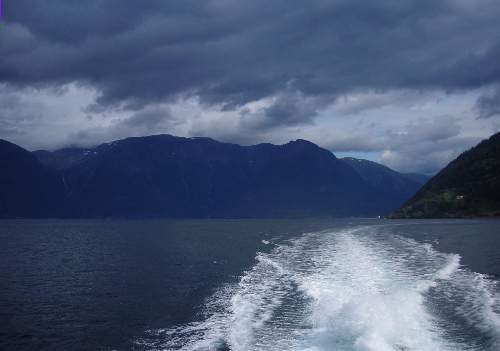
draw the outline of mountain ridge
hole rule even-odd
[[[489,138],[482,141],[474,147],[464,152],[444,168],[399,209],[390,214],[390,218],[456,218],[469,217],[500,216],[500,133],[496,133]]]
[[[71,147],[53,151],[36,150],[32,153],[40,164],[55,173],[64,184],[64,198],[59,216],[69,218],[221,218],[249,217],[376,216],[396,208],[409,197],[408,190],[389,186],[390,191],[367,180],[367,176],[330,152],[309,141],[299,139],[280,145],[265,143],[249,146],[220,142],[210,138],[186,138],[163,134],[144,137],[131,137],[88,148]],[[404,176],[387,168],[394,179],[386,177],[387,181],[401,182]],[[402,182],[413,187],[409,192],[416,191],[420,185],[407,179]]]

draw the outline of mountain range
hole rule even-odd
[[[402,207],[389,216],[393,218],[458,218],[471,217],[500,216],[500,133],[498,133],[483,141],[473,148],[463,153],[442,170],[427,183]]]
[[[339,159],[331,152],[305,140],[296,140],[283,145],[263,144],[247,146],[219,142],[209,138],[185,138],[168,135],[156,135],[145,137],[134,137],[103,144],[92,148],[66,148],[54,151],[28,151],[6,141],[0,142],[0,218],[43,218],[48,217],[71,218],[226,218],[244,217],[367,216],[382,215],[399,207],[421,187],[427,177],[413,174],[401,174],[374,162],[349,158]]]

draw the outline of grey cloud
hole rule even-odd
[[[412,146],[417,143],[422,143],[426,142],[433,143],[459,136],[461,132],[461,128],[457,119],[449,116],[442,116],[438,118],[429,119],[423,118],[414,121],[410,121],[402,131],[396,132],[390,129],[387,133],[387,137],[393,148],[403,148],[408,146]]]
[[[477,102],[475,107],[478,113],[479,118],[489,118],[495,116],[500,116],[500,85],[496,89],[480,96]]]
[[[36,126],[37,119],[39,118],[40,105],[35,102],[27,103],[29,102],[24,101],[11,89],[0,85],[0,135],[5,138],[12,140],[16,140],[27,134],[27,131]]]
[[[387,145],[387,140],[385,136],[375,135],[367,131],[360,131],[356,132],[345,132],[340,136],[336,136],[332,139],[322,143],[322,146],[331,150],[334,152],[365,152],[382,151]]]
[[[477,144],[481,138],[456,136],[445,140],[432,142],[426,141],[413,145],[409,145],[404,148],[386,150],[382,155],[381,161],[390,167],[405,172],[418,172],[433,175],[468,148]]]
[[[462,129],[457,119],[449,116],[441,116],[441,118],[427,119],[421,119],[408,123],[404,133],[395,133],[392,131],[387,132],[387,141],[385,149],[382,155],[382,161],[391,167],[406,172],[420,172],[428,174],[434,174],[467,148],[472,146],[480,141],[481,137],[468,137],[462,135]]]
[[[263,130],[269,130],[274,128],[307,125],[314,124],[314,120],[318,113],[319,109],[325,106],[329,100],[322,97],[304,97],[301,93],[285,91],[274,98],[269,106],[261,108],[254,112],[244,109],[240,113],[244,129],[249,129],[254,131]]]
[[[6,26],[12,32],[17,32],[18,40],[2,38],[1,50],[0,81],[12,84],[59,84],[78,80],[97,88],[101,94],[99,104],[119,104],[138,109],[151,102],[165,101],[183,96],[198,95],[203,101],[234,108],[250,101],[277,95],[287,90],[299,92],[305,96],[327,95],[333,98],[349,92],[370,89],[470,89],[500,81],[498,60],[500,51],[499,29],[500,2],[492,0],[469,2],[442,0],[405,1],[387,0],[372,2],[357,0],[272,1],[257,0],[250,2],[232,0],[186,1],[54,1],[34,2],[27,0],[17,0],[6,7]],[[282,118],[281,112],[270,109],[270,117]]]
[[[307,123],[311,123],[313,118],[317,113],[317,111],[309,106],[302,104],[300,100],[295,100],[289,96],[285,96],[274,103],[269,107],[265,109],[265,115],[268,121],[271,121],[271,126],[280,125],[291,125]]]
[[[120,122],[119,124],[124,126],[131,127],[144,127],[152,132],[156,127],[171,121],[173,118],[169,109],[167,108],[153,108],[138,112]]]
[[[490,133],[484,123],[496,124],[500,103],[500,2],[496,0],[459,1],[455,0],[312,0],[307,2],[291,0],[206,0],[144,0],[140,1],[114,0],[18,0],[6,2],[0,32],[0,135],[27,147],[50,147],[73,143],[88,145],[133,135],[171,133],[188,136],[203,135],[237,143],[282,142],[293,137],[308,138],[334,151],[385,152],[382,161],[399,170],[434,172],[462,150],[478,141],[480,133]],[[493,89],[478,99],[475,108],[484,130],[467,133],[464,114],[454,117],[419,108],[437,92],[474,94],[489,87]],[[67,85],[85,87],[75,96],[62,93],[63,103],[57,103],[57,88]],[[383,115],[391,106],[402,112],[416,106],[422,118],[415,118],[415,113],[399,117]],[[371,123],[380,117],[376,127],[357,125],[358,117],[371,114]],[[35,97],[27,89],[51,90],[52,97]],[[344,96],[362,96],[360,100],[343,105],[338,103]],[[197,107],[189,110],[191,99],[196,100]],[[86,113],[94,118],[85,120]],[[405,125],[402,120],[414,121]]]
[[[405,172],[421,172],[429,174],[435,173],[468,147],[472,146],[482,138],[475,137],[466,137],[462,135],[462,129],[457,118],[447,116],[432,119],[424,118],[409,121],[404,127],[398,130],[389,129],[384,131],[365,128],[350,132],[343,131],[340,135],[336,135],[321,144],[334,152],[374,152],[381,153],[381,162],[397,170]]]
[[[168,133],[174,128],[179,119],[173,115],[168,107],[164,106],[154,106],[132,113],[131,115],[121,118],[112,118],[107,126],[92,127],[67,134],[67,144],[79,146],[92,146],[99,143],[112,141],[116,139],[120,139],[132,136],[138,136],[155,134]]]
[[[411,120],[403,127],[397,130],[393,129],[383,130],[376,130],[371,127],[358,128],[350,131],[343,130],[340,136],[336,134],[330,139],[321,144],[333,151],[350,152],[377,152],[385,150],[405,150],[409,149],[416,150],[423,145],[430,145],[445,141],[456,137],[460,137],[462,131],[458,119],[448,116],[442,116],[438,118],[431,119],[427,118],[420,118],[415,120]]]

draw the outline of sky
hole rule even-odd
[[[206,136],[222,141],[247,145],[264,142],[282,144],[298,138],[310,140],[340,156],[351,156],[372,159],[399,171],[433,174],[462,152],[500,129],[500,0],[308,0],[174,0],[3,0],[3,15],[0,19],[0,137],[29,149],[55,149],[73,145],[85,147],[127,137],[165,133],[181,136]]]

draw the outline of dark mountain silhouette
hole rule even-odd
[[[93,150],[88,149],[73,147],[69,147],[52,152],[41,150],[34,151],[33,153],[43,164],[52,169],[59,171],[63,170],[83,160]]]
[[[389,197],[388,201],[392,203],[393,208],[400,206],[420,189],[426,180],[426,176],[417,174],[405,174],[399,173],[385,166],[372,161],[347,157],[340,159],[355,169],[362,179],[383,194]]]
[[[52,170],[51,177],[64,184],[64,200],[60,201],[63,213],[53,212],[65,217],[81,218],[153,218],[268,217],[317,216],[376,216],[392,210],[400,205],[418,188],[419,184],[383,166],[367,161],[362,161],[363,167],[350,165],[355,161],[337,159],[332,153],[308,141],[298,140],[282,145],[263,144],[246,146],[218,142],[208,138],[184,138],[167,135],[129,138],[91,148],[67,148],[51,152],[37,151],[33,153],[40,162],[28,153],[40,168],[41,164]],[[56,171],[60,178],[53,176]],[[61,199],[58,194],[54,199]]]
[[[54,159],[61,170],[68,188],[68,215],[72,217],[255,217],[328,215],[343,216],[362,214],[373,215],[388,207],[374,195],[373,189],[365,183],[353,169],[336,158],[332,153],[304,140],[299,140],[280,146],[265,144],[245,147],[237,145],[218,142],[208,138],[182,138],[165,135],[125,139],[79,152],[73,149],[56,151]],[[46,164],[53,162],[46,158]]]
[[[64,197],[64,188],[60,176],[40,163],[34,155],[26,150],[16,145],[4,140],[0,140],[0,218],[32,218],[55,217],[61,216]]]
[[[500,216],[500,132],[483,141],[475,147],[463,153],[434,177],[412,198],[400,209],[391,214],[391,218],[422,218],[455,217]]]

